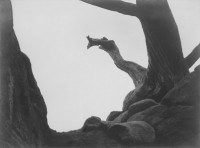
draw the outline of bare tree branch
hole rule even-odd
[[[136,63],[124,60],[120,53],[118,48],[113,40],[109,40],[106,38],[105,37],[101,39],[97,39],[91,38],[88,36],[87,38],[89,42],[87,47],[89,48],[93,46],[99,46],[99,48],[104,50],[105,51],[110,55],[114,62],[117,67],[122,70],[128,73],[131,78],[132,78],[133,82],[136,87],[144,82],[146,75],[147,69],[141,66]]]
[[[200,44],[198,44],[189,55],[185,58],[188,68],[192,67],[193,64],[199,59],[200,55]]]
[[[80,0],[82,1],[89,4],[103,8],[108,10],[115,11],[116,11],[123,14],[127,15],[136,16],[137,12],[137,8],[135,4],[126,2],[119,0]]]
[[[132,62],[126,62],[121,56],[119,52],[117,47],[112,44],[104,44],[112,41],[109,40],[105,41],[100,40],[100,44],[106,52],[108,52],[119,68],[127,72],[132,78],[136,87],[135,91],[124,100],[123,110],[127,110],[129,106],[135,102],[146,98],[150,98],[155,100],[159,102],[166,93],[177,83],[184,77],[189,73],[188,67],[185,59],[183,56],[179,33],[178,28],[168,3],[167,0],[137,0],[135,4],[126,3],[126,5],[123,5],[123,2],[119,0],[80,0],[90,4],[113,11],[117,11],[121,13],[136,16],[140,20],[144,33],[146,41],[148,57],[148,67],[145,71],[145,80],[143,81],[144,74],[138,74],[141,68],[135,64],[129,64]],[[93,40],[95,45],[98,45],[98,40]],[[132,73],[129,69],[133,69]],[[142,78],[142,83],[138,82],[141,80]],[[105,48],[109,45],[110,48]],[[131,5],[135,7],[131,8]],[[90,43],[89,47],[92,45]],[[138,84],[143,84],[139,86]],[[132,65],[134,66],[127,66]]]

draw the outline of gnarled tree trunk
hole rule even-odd
[[[109,53],[115,62],[116,65],[121,69],[127,72],[132,78],[136,87],[135,90],[130,92],[125,98],[124,103],[123,110],[127,110],[130,105],[135,102],[146,98],[150,98],[155,100],[159,102],[166,93],[177,83],[186,75],[189,73],[189,67],[197,60],[199,56],[193,56],[200,51],[196,48],[191,55],[186,58],[186,61],[183,56],[180,38],[177,26],[169,6],[167,0],[137,0],[136,4],[129,3],[118,0],[80,0],[87,3],[103,8],[121,13],[127,15],[136,16],[140,20],[145,36],[147,48],[148,56],[148,68],[143,70],[142,71],[138,69],[138,64],[125,61],[122,57],[120,58],[118,50],[116,46],[108,46],[108,42],[103,38],[99,44],[94,42],[99,40],[89,38],[90,45],[101,45],[105,51]],[[120,63],[125,69],[119,67]],[[118,57],[118,63],[117,65],[117,59],[112,57]],[[107,45],[101,43],[106,41]],[[114,44],[111,41],[110,44]]]

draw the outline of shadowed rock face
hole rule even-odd
[[[150,143],[154,142],[155,138],[155,133],[154,128],[147,123],[143,121],[130,121],[132,122],[128,122],[120,124],[111,124],[111,125],[108,130],[108,133],[117,138],[125,143],[130,144],[146,143]]]
[[[66,147],[85,146],[98,147],[109,146],[118,147],[121,145],[117,141],[112,139],[106,135],[105,131],[99,129],[91,131],[93,129],[93,122],[86,122],[86,131],[79,130],[66,133],[58,133],[50,129],[47,122],[47,110],[46,105],[37,84],[32,72],[31,65],[29,58],[21,51],[15,33],[13,29],[13,20],[11,4],[9,0],[2,0],[0,3],[0,58],[0,68],[1,66],[0,75],[0,143],[0,147],[18,147],[22,148],[33,147]],[[89,128],[90,132],[86,132]]]
[[[43,145],[45,143],[46,135],[49,129],[47,124],[47,120],[46,116],[47,112],[45,103],[38,87],[34,78],[32,74],[30,62],[28,58],[24,54],[19,51],[11,51],[7,56],[3,56],[1,75],[1,108],[1,138],[5,139],[7,140],[2,142],[7,146],[7,144],[12,144],[18,146],[22,146],[31,145],[35,146],[39,144],[39,145]]]
[[[122,112],[120,111],[112,111],[108,116],[106,120],[107,121],[112,121],[119,116]]]
[[[200,91],[200,81],[199,70],[199,66],[194,70],[196,71],[187,76],[175,87],[171,90],[169,92],[162,100],[161,102],[162,104],[171,106],[174,105],[189,105],[194,106],[199,105],[200,101],[200,93],[196,93]]]
[[[159,106],[154,106],[142,112],[136,114],[129,118],[128,121],[144,121],[150,124],[155,129],[157,138],[157,142],[160,143],[170,144],[171,143],[179,145],[190,144],[197,144],[198,130],[198,117],[196,113],[198,111],[194,108],[189,106],[180,106],[168,107],[161,105],[157,105]]]
[[[0,147],[18,147],[22,148],[33,147],[118,147],[135,146],[139,144],[141,146],[193,146],[198,147],[199,129],[199,85],[198,81],[200,77],[200,72],[199,68],[190,74],[189,74],[167,93],[167,95],[159,99],[162,101],[158,104],[147,99],[133,104],[126,113],[121,111],[113,113],[112,117],[110,116],[108,121],[101,121],[101,119],[97,117],[92,117],[87,119],[82,129],[74,131],[59,133],[49,128],[46,117],[47,111],[45,103],[32,72],[30,60],[25,54],[21,52],[18,42],[13,29],[12,11],[10,1],[6,0],[2,0],[0,3],[0,59],[0,116]],[[123,119],[123,123],[119,123],[119,119]],[[116,119],[118,121],[112,121]]]
[[[30,62],[27,56],[20,51],[19,45],[14,32],[13,28],[13,24],[11,6],[9,1],[3,0],[0,3],[1,7],[1,11],[0,44],[0,60],[1,65],[0,76],[1,76],[0,87],[1,92],[0,95],[0,118],[1,124],[0,141],[1,145],[6,147],[15,146],[22,147],[26,147],[30,145],[35,146],[44,144],[46,140],[46,136],[48,133],[48,129],[47,120],[46,116],[47,112],[45,103],[32,73],[31,66]]]

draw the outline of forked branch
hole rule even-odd
[[[115,62],[116,66],[125,71],[130,75],[134,82],[137,91],[132,92],[132,94],[124,100],[124,105],[123,110],[127,110],[129,106],[135,102],[146,98],[150,98],[155,100],[159,102],[166,93],[171,89],[184,77],[189,73],[188,67],[189,66],[192,65],[194,58],[189,58],[194,56],[190,56],[185,59],[183,56],[179,33],[178,28],[169,6],[167,0],[137,0],[136,5],[134,4],[123,2],[119,0],[80,0],[87,3],[106,9],[119,12],[125,14],[136,16],[140,20],[144,33],[147,47],[148,59],[148,70],[135,63],[124,60],[120,54],[119,50],[115,44],[107,44],[110,43],[114,43],[114,41],[106,40],[94,40],[89,38],[89,48],[93,45],[101,45],[102,49],[109,53],[109,54]],[[142,84],[142,87],[136,87],[140,84]],[[187,65],[186,61],[188,61],[188,66]]]

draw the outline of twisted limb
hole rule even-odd
[[[116,66],[120,69],[124,71],[129,74],[129,75],[132,79],[135,86],[136,87],[142,84],[144,81],[147,69],[143,67],[136,63],[124,60],[120,53],[120,52],[117,46],[113,40],[108,40],[108,39],[104,37],[101,39],[97,39],[91,38],[88,36],[87,38],[89,42],[87,48],[88,46],[88,49],[93,46],[99,46],[99,48],[107,52],[113,60]]]
[[[126,101],[133,98],[138,99],[136,100],[146,97],[150,97],[150,93],[149,93],[151,89],[157,90],[154,94],[159,95],[158,91],[161,88],[150,88],[154,85],[147,85],[147,83],[145,83],[145,79],[147,76],[147,69],[143,67],[136,63],[129,61],[124,60],[120,53],[120,52],[117,46],[113,40],[108,40],[108,39],[104,37],[101,39],[90,38],[89,35],[87,38],[89,42],[87,47],[88,49],[94,46],[99,46],[99,48],[105,51],[110,55],[114,62],[117,67],[122,70],[128,73],[130,77],[131,77],[136,88],[132,91],[128,93],[125,99],[125,101]],[[189,69],[199,58],[200,56],[200,43],[199,45],[195,47],[191,53],[185,58],[187,64]],[[157,86],[166,88],[164,86],[164,85],[157,84]],[[161,94],[166,90],[162,88],[162,91],[160,91]],[[123,106],[126,106],[126,102],[124,103],[125,105]]]
[[[127,95],[124,101],[124,103],[123,110],[124,110],[128,109],[130,100],[138,101],[148,97],[152,95],[160,95],[158,91],[162,92],[163,94],[163,88],[161,88],[161,85],[157,85],[158,88],[155,88],[155,85],[149,85],[146,80],[147,78],[147,73],[148,69],[145,68],[136,63],[124,60],[120,53],[120,52],[117,46],[113,40],[108,40],[108,39],[104,37],[101,39],[97,39],[91,38],[88,36],[87,38],[89,42],[87,47],[88,49],[94,46],[99,46],[99,48],[107,52],[113,60],[116,66],[120,69],[124,71],[129,74],[130,78],[131,77],[136,88]],[[153,94],[152,90],[156,90]],[[159,90],[162,89],[162,91]]]
[[[137,17],[140,21],[142,26],[146,41],[148,57],[149,61],[148,68],[144,70],[140,70],[145,68],[142,68],[135,63],[123,60],[116,46],[113,46],[110,50],[106,50],[115,62],[118,67],[126,72],[133,77],[134,84],[136,85],[136,89],[128,94],[124,101],[123,110],[127,110],[130,105],[137,101],[147,98],[151,98],[159,102],[166,93],[171,89],[184,77],[189,73],[189,68],[199,56],[195,56],[198,50],[194,50],[186,59],[183,56],[179,33],[178,28],[175,21],[169,6],[167,0],[137,0],[135,4],[128,3],[117,0],[80,0],[82,1],[108,10],[115,11],[120,13]],[[108,45],[104,46],[100,41],[101,46],[107,49]],[[137,74],[141,71],[145,71],[144,74]],[[127,69],[135,69],[131,71]],[[105,42],[109,43],[109,40]],[[126,66],[131,65],[133,66]]]

